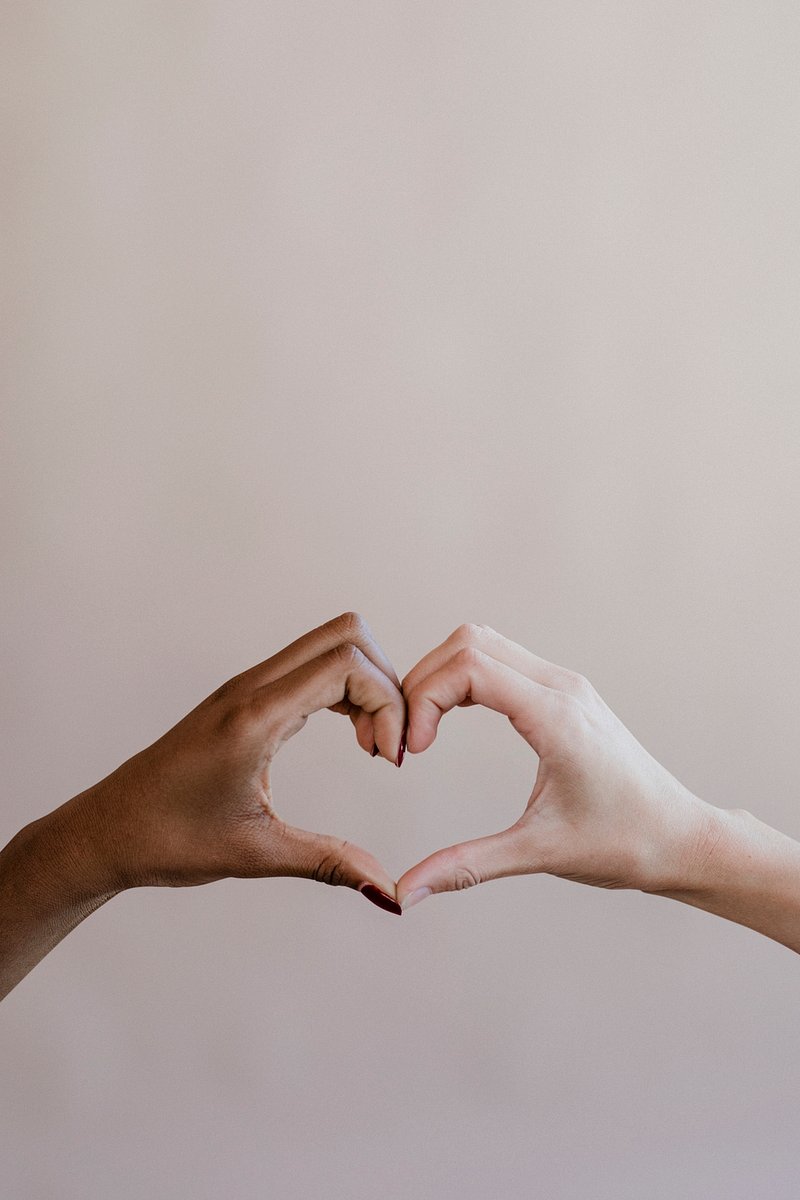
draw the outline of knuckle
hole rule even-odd
[[[341,843],[339,847],[326,853],[316,865],[313,872],[313,880],[334,887],[344,885],[348,879],[343,856],[348,844],[346,841]]]
[[[457,665],[464,667],[468,669],[478,664],[482,656],[480,651],[474,646],[468,645],[460,648],[454,656],[454,660]]]
[[[365,660],[362,652],[356,644],[349,640],[345,640],[338,645],[332,652],[335,661],[349,669],[358,665]]]
[[[453,639],[458,642],[463,644],[472,645],[480,641],[484,635],[485,631],[484,627],[472,622],[467,622],[461,624],[454,632]]]
[[[261,730],[262,725],[260,713],[251,697],[247,697],[229,705],[221,716],[218,728],[223,736],[235,743],[241,743],[249,741],[257,730]]]
[[[369,628],[365,618],[359,612],[349,611],[340,615],[335,621],[343,640],[352,641],[364,640],[369,635]]]
[[[566,669],[564,669],[561,675],[561,686],[564,691],[573,696],[584,699],[588,698],[593,694],[594,690],[590,682],[585,676],[578,672]]]
[[[458,891],[473,887],[481,882],[480,873],[465,859],[465,851],[460,847],[452,847],[442,855],[443,877],[449,880],[448,890]]]
[[[236,695],[241,689],[243,676],[239,674],[222,683],[209,697],[209,701],[213,703],[220,703],[227,702],[231,697]]]
[[[453,880],[454,890],[464,890],[468,888],[476,886],[481,882],[480,877],[474,869],[463,864],[454,867]]]

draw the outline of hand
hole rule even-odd
[[[283,822],[274,811],[270,779],[271,764],[283,743],[304,727],[309,714],[324,708],[350,716],[360,747],[400,765],[406,714],[397,676],[362,617],[349,612],[308,633],[272,657],[226,682],[151,746],[134,756],[75,802],[84,829],[89,825],[96,858],[112,874],[107,884],[112,890],[145,885],[189,886],[232,876],[245,877],[292,875],[359,889],[372,884],[366,896],[381,904],[374,889],[384,893],[382,906],[397,912],[394,881],[370,853],[341,839],[301,830]]]
[[[324,707],[351,717],[360,747],[401,765],[405,742],[406,707],[396,674],[361,617],[350,612],[305,635],[273,657],[228,681],[148,748],[135,755],[105,779],[24,828],[0,852],[0,1000],[81,921],[123,889],[146,885],[189,886],[228,877],[294,875],[358,889],[376,905],[399,914],[394,882],[371,854],[341,839],[301,830],[283,822],[273,810],[270,765],[284,742],[303,727],[310,714]]]
[[[596,886],[666,892],[684,886],[693,863],[701,863],[715,836],[714,815],[720,811],[698,799],[647,753],[585,678],[540,658],[485,626],[463,625],[415,666],[402,682],[408,708],[408,751],[422,753],[434,742],[441,717],[456,706],[479,704],[503,713],[540,758],[536,778],[525,812],[513,826],[499,833],[438,851],[405,873],[397,883],[397,898],[405,908],[432,893],[459,889],[502,876],[544,872]]]

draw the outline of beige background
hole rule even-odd
[[[463,619],[485,621],[544,655],[585,672],[646,745],[697,793],[724,806],[742,806],[799,837],[797,746],[800,312],[800,17],[795,3],[267,2],[6,4],[2,7],[4,307],[3,840],[155,739],[222,681],[344,608],[364,612],[401,673]],[[748,931],[666,900],[529,877],[432,900],[396,921],[350,894],[291,879],[127,894],[90,918],[15,990],[0,1011],[2,1192],[16,1200],[488,1197],[774,1200],[798,1195],[798,959]],[[436,846],[509,824],[528,797],[536,761],[500,717],[473,709],[450,717],[432,751],[396,771],[357,752],[348,724],[323,713],[288,747],[278,766],[277,795],[286,817],[363,841],[397,874]]]

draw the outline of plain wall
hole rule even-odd
[[[2,841],[148,745],[220,683],[336,613],[354,607],[365,614],[401,674],[464,619],[486,622],[544,656],[584,672],[650,751],[699,795],[800,835],[798,744],[800,445],[800,17],[796,3],[502,3],[405,0],[159,3],[4,4],[0,76],[3,94]],[[668,900],[537,877],[495,882],[390,919],[352,893],[295,880],[224,882],[199,889],[129,892],[90,917],[9,996],[0,1012],[2,1194],[17,1200],[484,1197],[615,1200],[789,1200],[800,1188],[797,958],[747,930]],[[537,760],[496,713],[457,710],[430,751],[396,770],[357,751],[349,724],[324,712],[288,746],[276,766],[276,803],[288,819],[363,842],[397,875],[438,846],[508,825],[524,807]]]

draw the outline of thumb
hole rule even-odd
[[[521,860],[518,828],[512,827],[496,834],[454,845],[436,852],[414,866],[399,879],[396,891],[397,899],[403,910],[435,893],[461,890],[489,880],[521,873],[527,870]]]
[[[387,911],[400,915],[402,911],[396,899],[396,885],[376,858],[359,846],[346,840],[327,835],[319,834],[285,824],[282,828],[280,869],[275,874],[308,878],[334,886],[346,886],[362,892],[371,902]]]

